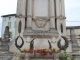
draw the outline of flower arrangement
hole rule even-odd
[[[46,49],[40,49],[36,50],[30,49],[32,50],[25,50],[21,51],[20,49],[21,52],[30,53],[34,53],[34,54],[38,53],[43,56],[47,55],[48,54],[52,55],[52,54],[56,52],[55,49],[50,49],[52,50]]]

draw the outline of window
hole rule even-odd
[[[11,22],[8,22],[8,27],[11,28]]]
[[[4,21],[6,21],[5,19]]]
[[[12,38],[12,32],[10,32],[10,38]]]
[[[9,17],[9,20],[11,20],[11,17]]]
[[[6,21],[6,18],[3,18],[3,21]]]

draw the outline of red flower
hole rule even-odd
[[[21,50],[20,52],[25,52]]]
[[[25,51],[28,53],[30,53],[30,51],[28,50]]]
[[[53,52],[55,52],[55,49],[51,50],[43,49],[35,50],[31,49],[29,50],[25,50],[21,51],[20,49],[21,52],[32,53],[38,53],[42,55],[43,56],[48,54],[52,55]]]

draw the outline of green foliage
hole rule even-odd
[[[10,60],[12,60],[12,58],[7,59]]]
[[[75,60],[75,57],[71,57],[71,60]]]
[[[66,48],[64,46],[64,53],[61,59],[62,60],[68,60],[68,56],[69,57],[66,51]],[[75,56],[74,58],[73,56],[69,59],[74,60],[75,60]]]

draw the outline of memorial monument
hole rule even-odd
[[[68,42],[66,36],[65,38],[66,34],[66,27],[65,20],[66,16],[65,18],[65,13],[64,0],[18,0],[17,7],[16,23],[16,27],[15,40],[14,44],[10,47],[10,51],[14,52],[15,53],[20,53],[20,57],[22,57],[21,59],[27,60],[31,59],[29,60],[33,59],[32,60],[36,59],[39,60],[39,59],[43,60],[48,59],[50,60],[55,59],[53,60],[59,59],[60,55],[59,50],[64,50],[63,46],[66,46],[67,49],[68,45]],[[54,49],[56,53],[57,52],[55,55],[54,53],[51,57],[50,55],[42,56],[40,56],[45,54],[43,54],[40,55],[36,52],[38,51],[42,51],[40,50],[44,51],[45,50],[49,52]],[[32,54],[31,53],[30,55],[31,51],[33,51]],[[64,44],[61,44],[62,43]]]

